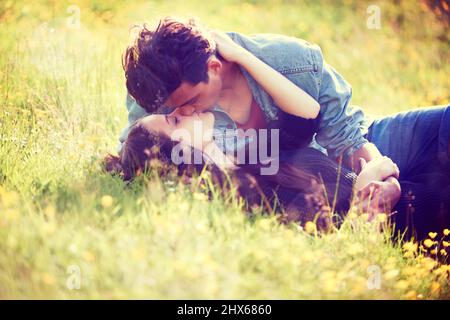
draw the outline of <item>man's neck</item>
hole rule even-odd
[[[222,83],[222,91],[226,91],[229,90],[233,91],[235,88],[242,75],[238,64],[231,62],[225,61],[223,62]]]
[[[245,92],[243,92],[245,85],[246,80],[238,64],[229,62],[224,62],[224,66],[222,75],[222,89],[220,95],[220,99],[224,102],[222,106],[225,111],[230,111],[226,109],[230,106],[230,101],[237,101],[241,97],[245,96]]]

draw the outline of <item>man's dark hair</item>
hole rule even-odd
[[[149,113],[154,113],[173,92],[180,86],[182,81],[186,81],[195,85],[203,81],[208,83],[207,66],[207,59],[216,52],[215,42],[211,40],[209,33],[202,29],[193,18],[184,21],[170,17],[161,18],[156,30],[150,30],[147,25],[137,26],[139,30],[134,44],[128,47],[124,53],[122,62],[126,79],[126,86],[130,95]]]

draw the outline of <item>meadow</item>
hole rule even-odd
[[[99,1],[21,1],[1,0],[0,9],[0,299],[7,299],[110,299],[126,298],[177,299],[442,299],[450,297],[449,266],[438,263],[433,254],[450,241],[450,234],[432,234],[424,243],[391,241],[388,225],[379,233],[377,223],[387,224],[382,218],[368,224],[365,214],[351,213],[340,229],[328,234],[318,235],[312,223],[305,229],[295,224],[281,225],[273,215],[256,208],[250,218],[244,213],[242,202],[216,191],[210,201],[202,188],[184,185],[175,180],[162,180],[155,174],[140,178],[129,185],[102,170],[102,160],[108,152],[115,153],[120,132],[127,122],[125,103],[126,90],[120,56],[130,40],[129,27],[134,23],[151,22],[164,15],[195,16],[205,25],[223,30],[247,33],[280,33],[303,38],[320,45],[326,58],[353,86],[353,104],[360,105],[367,113],[386,114],[418,107],[445,104],[450,102],[450,38],[448,30],[423,3],[414,1],[230,1]],[[380,28],[367,27],[368,8],[373,3],[380,9]]]

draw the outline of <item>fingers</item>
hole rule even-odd
[[[362,200],[368,197],[375,192],[380,188],[380,185],[378,181],[373,181],[375,182],[371,182],[357,192],[357,197]]]
[[[383,156],[383,157],[379,159],[377,164],[379,167],[380,180],[384,180],[387,178],[392,176],[398,179],[399,177],[400,172],[398,166],[389,158],[385,156]]]

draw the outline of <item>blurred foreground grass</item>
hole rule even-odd
[[[99,164],[104,155],[115,150],[118,134],[126,123],[125,92],[120,56],[129,39],[128,28],[133,23],[151,21],[162,15],[194,15],[210,27],[247,33],[269,32],[282,33],[307,39],[321,45],[326,59],[353,84],[353,103],[360,105],[368,112],[384,114],[414,107],[448,103],[450,83],[449,44],[448,32],[424,6],[408,1],[378,1],[381,11],[381,29],[370,30],[366,26],[368,2],[354,1],[305,2],[301,1],[166,1],[73,1],[37,1],[33,4],[23,1],[1,1],[0,9],[0,298],[270,298],[274,299],[329,298],[425,299],[449,297],[448,268],[421,254],[414,243],[396,244],[386,240],[388,234],[376,232],[376,225],[364,223],[364,217],[348,219],[340,231],[324,236],[309,234],[294,225],[281,226],[271,217],[246,218],[239,203],[219,197],[208,203],[200,190],[189,190],[176,182],[142,179],[127,187],[119,180],[101,172]]]

